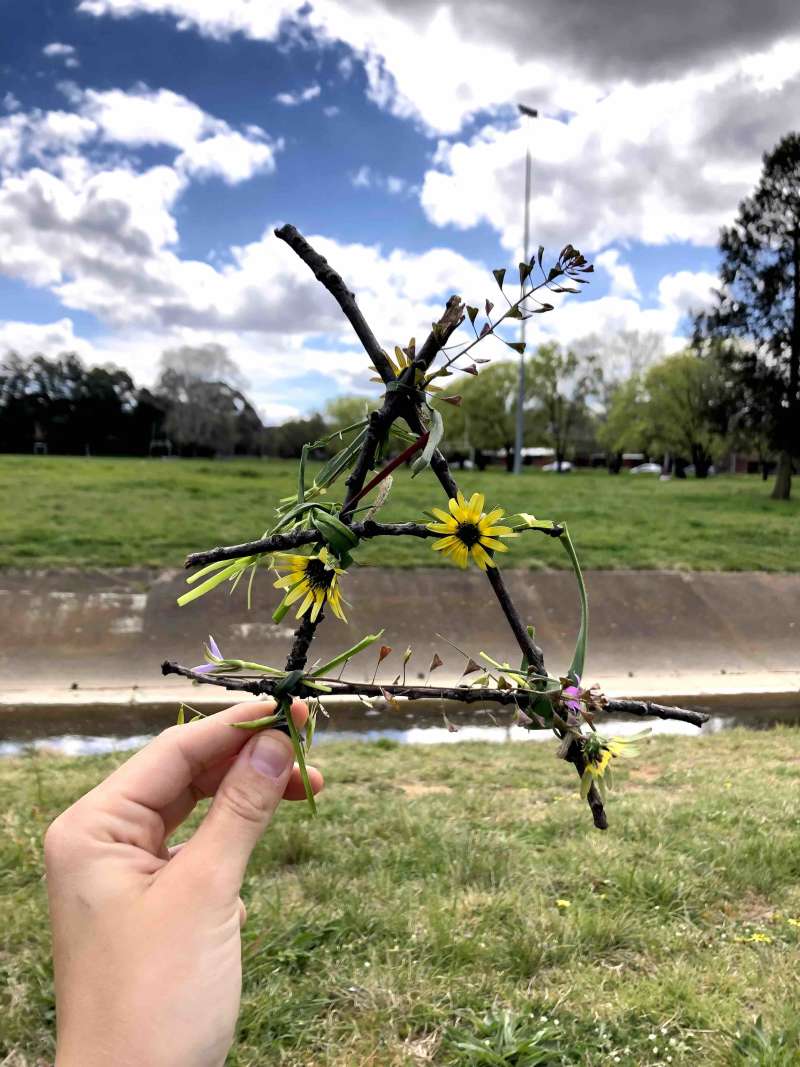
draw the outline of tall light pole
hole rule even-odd
[[[520,355],[516,416],[515,450],[513,468],[513,474],[521,474],[523,465],[524,419],[525,376],[525,353],[524,348]],[[531,174],[531,158],[530,147],[526,145],[525,170],[524,216],[524,262],[529,262],[529,237]],[[538,117],[538,110],[518,103],[518,108],[521,115],[533,118]],[[520,339],[524,345],[526,332],[526,321],[524,317],[520,323]]]

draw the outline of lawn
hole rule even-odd
[[[0,511],[0,566],[37,567],[180,566],[187,551],[259,537],[270,524],[276,500],[294,491],[297,465],[289,461],[270,460],[212,461],[0,456],[0,492],[6,504]],[[660,483],[657,478],[588,470],[559,475],[528,470],[518,479],[496,470],[457,474],[466,493],[480,488],[490,505],[568,522],[585,567],[604,569],[628,568],[797,571],[800,567],[800,503],[769,500],[769,486],[753,475]],[[387,520],[420,518],[424,509],[441,502],[441,490],[429,472],[413,481],[402,471],[380,516]],[[393,538],[388,559],[374,542],[358,552],[359,561],[404,567],[450,565],[430,549],[430,543]],[[562,567],[568,564],[558,544],[536,534],[521,537],[507,558],[509,565],[527,568]]]
[[[800,1039],[800,860],[797,791],[800,786],[800,730],[780,729],[767,733],[732,732],[701,739],[659,737],[644,744],[638,759],[622,766],[610,804],[611,830],[593,831],[568,768],[554,760],[552,746],[474,744],[402,748],[391,742],[331,745],[316,754],[329,782],[315,822],[301,805],[282,808],[254,857],[243,891],[250,917],[245,928],[245,991],[233,1067],[396,1067],[419,1064],[467,1067],[551,1065],[795,1065]],[[0,1063],[23,1067],[53,1062],[53,1006],[40,841],[53,816],[117,764],[118,759],[31,757],[0,762]]]

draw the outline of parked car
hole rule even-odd
[[[662,466],[657,463],[647,462],[638,465],[630,469],[630,474],[661,474],[662,470]]]
[[[544,465],[540,470],[547,472],[555,472],[566,473],[572,471],[572,464],[570,461],[562,460],[560,467],[560,472],[558,463],[554,462]]]

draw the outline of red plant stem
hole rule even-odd
[[[413,456],[416,452],[425,447],[430,433],[425,432],[418,439],[408,446],[405,450],[392,460],[350,500],[350,508],[384,480],[399,466]]]

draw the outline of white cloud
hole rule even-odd
[[[0,357],[12,350],[24,356],[40,354],[50,357],[66,352],[76,352],[83,357],[91,359],[93,352],[91,344],[75,334],[72,320],[67,317],[47,324],[38,324],[16,321],[0,320]]]
[[[166,89],[152,90],[142,84],[131,92],[83,90],[69,85],[69,99],[76,110],[16,112],[0,119],[0,171],[18,173],[26,158],[62,175],[64,166],[70,166],[72,175],[102,172],[107,163],[91,163],[85,154],[82,165],[75,153],[77,147],[104,144],[136,148],[146,145],[163,145],[179,151],[173,162],[181,176],[201,178],[215,176],[232,185],[247,180],[259,173],[274,172],[276,154],[283,146],[283,141],[270,138],[259,126],[249,125],[242,132],[234,129],[225,121],[208,114],[187,98]]]
[[[355,173],[351,175],[351,184],[356,188],[370,188],[373,183],[373,178],[371,168],[367,165],[362,165]]]
[[[800,10],[794,0],[766,0],[755,6],[748,0],[675,0],[670,5],[631,4],[629,0],[611,0],[601,5],[583,0],[566,5],[560,0],[542,0],[533,7],[527,0],[497,0],[489,13],[483,0],[461,0],[456,17],[450,5],[420,0],[359,0],[356,13],[346,0],[315,0],[313,7],[298,0],[275,0],[269,4],[235,0],[221,4],[206,0],[82,0],[78,10],[96,16],[129,17],[139,14],[163,14],[175,18],[178,28],[225,40],[237,32],[257,40],[276,41],[283,30],[304,26],[321,44],[341,40],[362,60],[368,81],[368,93],[375,102],[401,116],[417,118],[434,131],[455,133],[469,115],[519,99],[531,99],[539,106],[576,111],[624,80],[638,84],[677,78],[694,70],[761,52],[780,40],[788,57],[800,32]],[[770,73],[762,71],[762,80],[769,82]]]
[[[620,252],[616,249],[609,249],[594,257],[594,264],[600,267],[609,274],[611,281],[611,287],[610,292],[612,296],[627,297],[625,296],[640,297],[640,291],[632,269],[630,265],[620,262]]]
[[[19,110],[21,106],[19,99],[11,91],[7,91],[2,98],[2,105],[4,109],[9,112],[13,112]]]
[[[423,183],[421,204],[433,223],[466,228],[485,221],[497,231],[507,249],[518,249],[521,236],[521,192],[525,150],[529,144],[533,158],[532,226],[535,239],[550,247],[570,242],[591,252],[618,241],[716,243],[719,227],[730,220],[740,199],[748,193],[760,168],[760,153],[785,133],[785,116],[800,108],[800,49],[783,64],[780,88],[764,86],[760,73],[768,66],[769,54],[760,63],[733,61],[708,73],[637,87],[624,82],[571,118],[543,117],[508,130],[489,125],[467,142],[441,142]]]
[[[231,185],[250,179],[257,173],[272,173],[275,169],[275,149],[281,147],[281,142],[269,143],[253,141],[234,131],[213,135],[200,141],[189,147],[177,157],[176,166],[195,177],[218,176]]]
[[[51,42],[42,49],[43,54],[50,58],[71,56],[75,54],[75,50],[74,46],[68,44],[57,42]]]
[[[392,175],[385,175],[375,171],[369,165],[363,165],[350,175],[350,182],[353,187],[359,189],[377,189],[382,190],[393,196],[397,196],[418,191],[415,187],[413,190],[405,179]]]
[[[276,102],[287,107],[293,107],[310,101],[318,97],[322,91],[318,84],[313,84],[303,89],[292,92],[288,91],[278,93],[275,97]]]

